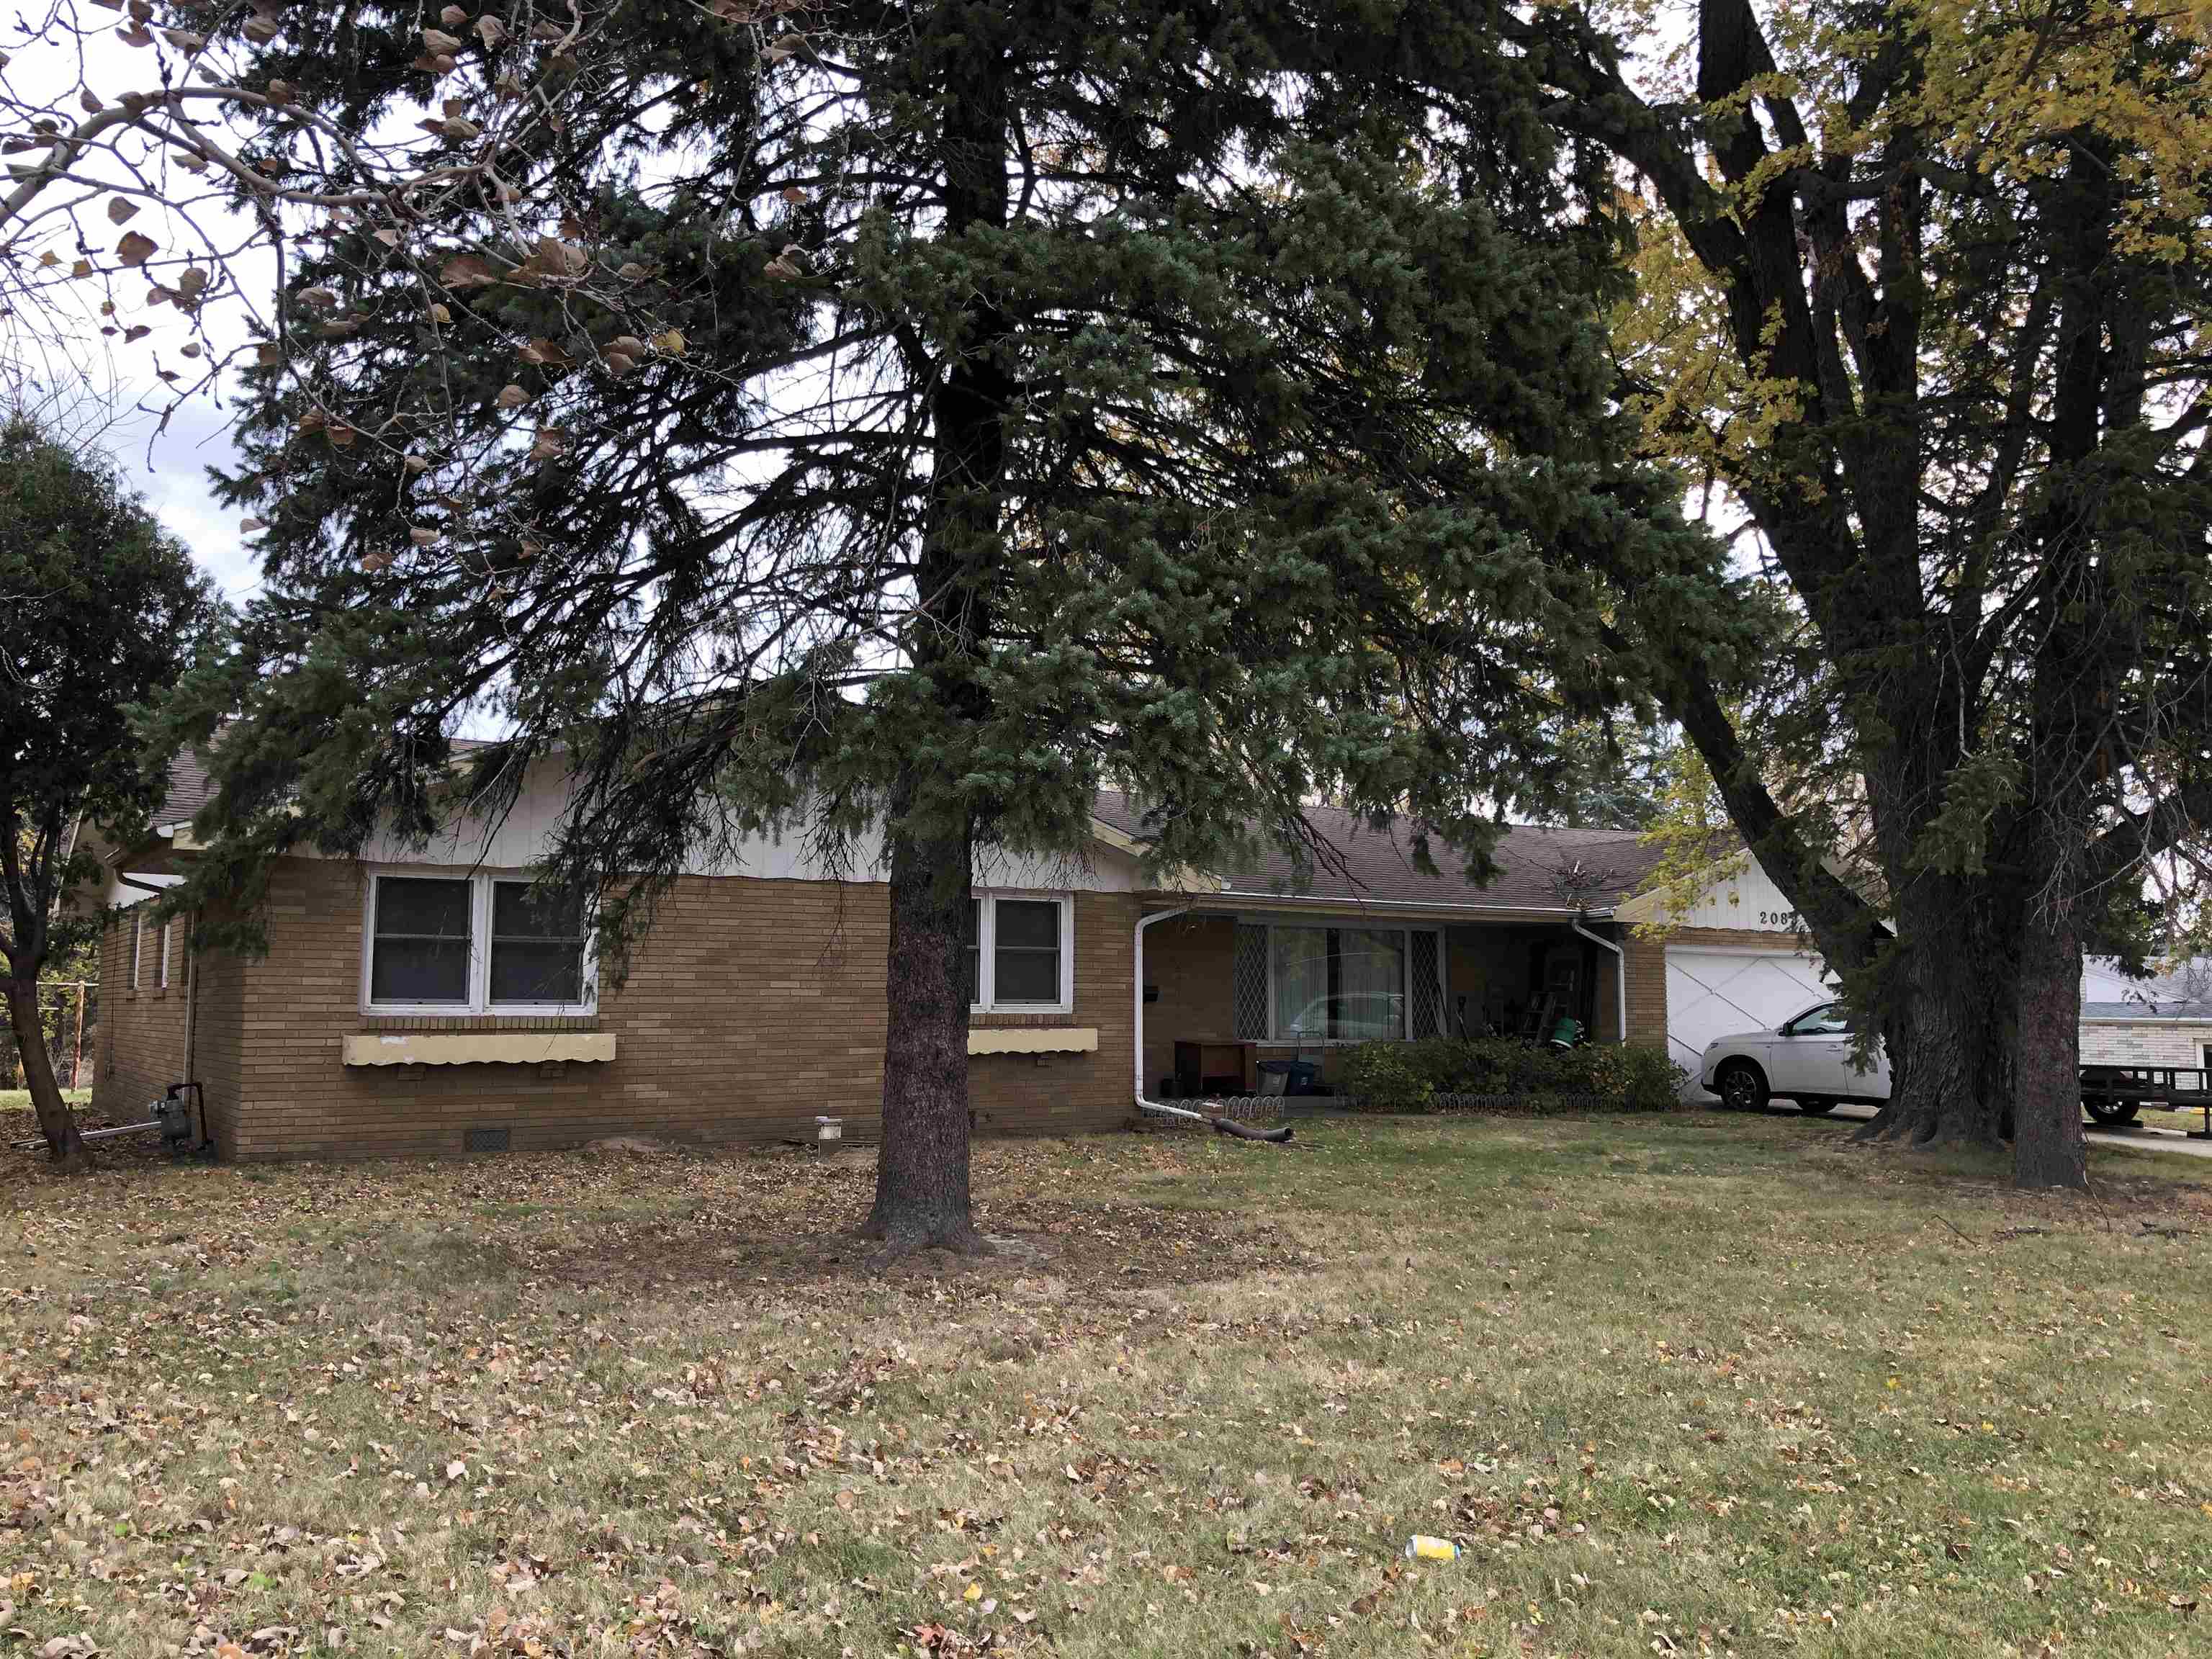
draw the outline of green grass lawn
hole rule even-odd
[[[16,1113],[28,1114],[32,1109],[28,1091],[0,1089],[0,1115]],[[70,1089],[62,1091],[64,1098],[73,1105],[82,1106],[88,1103],[91,1094],[90,1089]],[[27,1133],[36,1127],[33,1124],[24,1132]]]
[[[1012,1243],[979,1267],[928,1259],[878,1278],[848,1236],[873,1179],[868,1152],[521,1156],[460,1164],[228,1170],[123,1155],[82,1184],[54,1182],[21,1153],[0,1171],[0,1376],[7,1445],[0,1493],[0,1652],[101,1652],[643,1653],[1195,1655],[2179,1655],[2212,1649],[2212,1165],[2094,1147],[2096,1200],[2013,1195],[1996,1167],[1852,1147],[1832,1123],[1696,1114],[1652,1120],[1316,1121],[1287,1152],[1191,1135],[984,1145],[976,1158],[983,1226]],[[1456,1537],[1461,1560],[1405,1563],[1412,1532]]]

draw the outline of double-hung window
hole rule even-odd
[[[584,906],[579,896],[546,892],[526,877],[481,873],[458,877],[378,872],[371,877],[364,940],[364,1006],[369,1012],[567,1013],[591,1012],[596,1000],[596,968]]]
[[[966,964],[970,1008],[980,1012],[1064,1012],[1073,1011],[1073,906],[1066,897],[979,892],[970,900]]]

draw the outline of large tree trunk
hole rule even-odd
[[[2081,944],[2068,921],[2062,918],[2057,927],[2026,929],[2016,980],[2015,1184],[2024,1188],[2086,1188],[2087,1177],[2079,1066]]]
[[[59,1170],[75,1173],[90,1170],[92,1161],[70,1109],[63,1097],[52,1068],[40,1016],[37,981],[10,977],[6,985],[9,1018],[40,1132],[46,1139],[52,1164]]]
[[[1911,898],[1898,906],[1895,989],[1885,1035],[1892,1070],[1891,1100],[1861,1137],[1895,1139],[1915,1145],[1942,1144],[1996,1146],[2003,1136],[2006,1057],[2004,976],[1993,967],[2005,954],[1978,896],[1965,884],[1925,873],[1910,884]]]
[[[988,696],[977,670],[989,651],[994,598],[1004,562],[1001,496],[1007,467],[1006,421],[1018,387],[1002,352],[1011,324],[994,296],[976,295],[964,306],[965,336],[950,341],[932,404],[932,483],[915,575],[916,605],[906,637],[916,678],[927,687],[927,730],[915,731],[915,758],[895,780],[889,803],[890,931],[883,1129],[875,1202],[864,1231],[884,1240],[886,1258],[929,1246],[977,1252],[985,1247],[970,1223],[967,945],[972,854],[980,810],[963,776],[969,737],[988,714]],[[971,37],[971,71],[949,88],[942,140],[946,178],[943,234],[949,240],[1006,224],[1008,106],[1002,57],[987,29]]]
[[[887,1256],[933,1246],[971,1253],[984,1248],[970,1221],[967,936],[970,898],[970,841],[967,834],[929,837],[895,830],[890,847],[890,927],[882,1141],[874,1204],[864,1231],[884,1241]],[[902,782],[891,804],[896,823],[910,810],[913,790]]]

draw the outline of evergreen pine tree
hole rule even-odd
[[[427,145],[455,153],[452,175],[343,210],[304,240],[252,382],[244,465],[223,487],[267,526],[266,583],[226,674],[197,688],[198,731],[227,716],[204,887],[250,899],[255,870],[292,847],[352,848],[379,821],[427,830],[458,722],[489,709],[506,736],[469,763],[465,789],[495,806],[532,760],[559,750],[574,786],[547,878],[592,890],[611,950],[637,933],[687,856],[769,827],[805,835],[833,858],[880,830],[891,900],[883,1150],[872,1230],[895,1247],[969,1246],[964,926],[976,849],[1079,848],[1097,787],[1118,783],[1151,803],[1161,867],[1215,864],[1254,834],[1299,847],[1309,799],[1412,811],[1479,869],[1486,840],[1469,803],[1504,798],[1545,766],[1548,724],[1617,701],[1626,659],[1602,642],[1597,568],[1665,560],[1703,581],[1705,556],[1620,459],[1602,331],[1616,243],[1588,178],[1550,143],[1528,82],[1478,8],[1273,4],[774,4],[631,0],[583,10],[519,0],[417,34],[411,9],[305,5],[206,15],[201,32],[283,98],[258,112],[264,173],[293,191],[317,167],[343,199],[349,162],[317,130],[365,132],[423,108]]]

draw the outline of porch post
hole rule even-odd
[[[1144,1051],[1145,1032],[1145,994],[1144,949],[1146,931],[1153,924],[1187,914],[1190,907],[1186,905],[1139,917],[1135,925],[1133,940],[1133,1079],[1134,1099],[1139,1109],[1156,1106],[1146,1097]]]
[[[1613,953],[1616,966],[1616,1000],[1617,1042],[1626,1044],[1629,1027],[1626,995],[1626,953],[1620,945],[1593,932],[1585,926],[1582,918],[1578,915],[1571,924],[1573,933]]]

